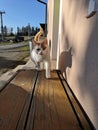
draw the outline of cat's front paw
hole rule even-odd
[[[37,70],[41,70],[40,65],[36,65],[35,68]]]
[[[46,76],[47,79],[51,78],[51,75],[49,74],[47,75]]]

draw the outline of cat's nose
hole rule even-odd
[[[37,51],[40,51],[42,49],[38,48],[37,47]]]

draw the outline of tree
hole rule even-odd
[[[13,36],[14,35],[13,32],[13,28],[11,26],[11,30],[10,35]]]
[[[25,31],[25,27],[23,25],[22,30],[22,35],[25,36],[26,35]]]
[[[35,28],[30,26],[30,24],[29,24],[26,26],[21,27],[23,28],[17,27],[17,35],[22,36],[29,36],[33,35],[34,36],[39,30],[39,28],[37,27]]]
[[[35,36],[33,35],[35,35],[35,30],[33,26],[31,29],[31,35]]]
[[[28,36],[32,35],[31,34],[31,27],[29,23],[27,27],[28,31]]]
[[[6,26],[3,27],[4,36],[7,36],[8,35],[8,31]]]
[[[17,28],[17,35],[20,35],[21,31],[21,30],[18,26]]]

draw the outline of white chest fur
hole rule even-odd
[[[32,50],[31,55],[31,56],[35,62],[42,62],[43,60],[43,56],[39,54],[37,54],[35,50]]]

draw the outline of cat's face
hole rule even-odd
[[[44,55],[44,51],[45,51],[48,45],[47,43],[47,39],[46,38],[43,42],[39,42],[33,41],[34,48],[33,48],[36,53],[36,54],[40,55]]]

